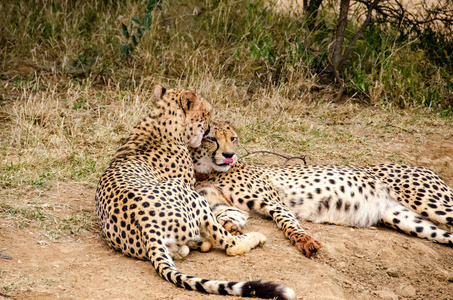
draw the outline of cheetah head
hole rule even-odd
[[[183,116],[183,124],[185,128],[185,134],[187,138],[188,145],[191,147],[199,147],[205,134],[209,129],[209,125],[211,117],[212,107],[208,101],[191,91],[173,89],[168,91],[163,87],[159,85],[155,85],[154,92],[155,96],[165,101],[169,107],[176,107],[183,113],[179,113]],[[170,114],[169,120],[176,121],[176,112],[170,109],[168,113]]]
[[[211,120],[210,125],[210,129],[204,137],[200,147],[191,149],[190,148],[194,164],[195,171],[201,173],[210,173],[214,170],[220,172],[225,172],[229,170],[231,166],[239,160],[236,153],[236,145],[238,140],[238,136],[231,123],[224,121],[217,121]]]

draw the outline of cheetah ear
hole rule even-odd
[[[181,108],[186,112],[190,110],[195,108],[199,102],[199,100],[196,94],[190,91],[184,91],[181,96]]]
[[[166,92],[166,88],[160,85],[155,85],[154,89],[154,93],[155,97],[160,98],[162,98]]]

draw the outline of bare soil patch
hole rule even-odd
[[[239,257],[229,257],[222,251],[213,251],[206,253],[193,252],[185,259],[176,263],[182,272],[206,278],[224,280],[249,280],[264,279],[287,285],[295,290],[299,299],[453,299],[453,249],[409,236],[387,228],[351,228],[331,225],[303,223],[303,227],[322,241],[323,247],[318,255],[312,259],[305,258],[293,247],[271,220],[264,219],[253,215],[246,231],[260,231],[269,238],[266,245]],[[56,183],[49,191],[34,190],[6,198],[6,204],[21,205],[25,208],[41,207],[45,217],[30,222],[24,228],[20,217],[12,217],[11,213],[0,211],[0,253],[12,256],[12,260],[0,260],[0,297],[7,299],[77,299],[234,299],[230,297],[202,294],[177,288],[157,276],[149,262],[127,258],[109,248],[99,235],[94,215],[94,188],[83,187],[77,182]],[[449,185],[453,185],[453,136],[444,135],[440,136],[430,135],[418,147],[395,143],[386,150],[404,153],[402,159],[411,163],[429,166],[442,175]],[[87,231],[74,225],[54,227],[58,220],[70,220],[85,214],[89,214],[84,223],[89,225]],[[56,228],[61,231],[52,232],[51,228]]]

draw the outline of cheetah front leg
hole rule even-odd
[[[400,204],[396,204],[385,211],[382,220],[385,225],[404,232],[412,236],[430,240],[453,247],[453,234],[447,231],[441,229],[431,222],[425,219],[417,213],[408,209]]]
[[[285,235],[298,250],[305,256],[309,257],[315,254],[321,247],[321,243],[315,238],[307,234],[301,227],[297,219],[291,211],[283,204],[276,202],[266,197],[262,203],[261,203],[259,208],[256,208],[259,212],[265,215],[271,216],[278,227],[282,229]]]
[[[252,200],[246,201],[246,205],[252,210],[256,211],[263,215],[272,217],[277,226],[282,229],[285,235],[298,250],[308,257],[314,255],[321,247],[321,243],[315,238],[307,234],[301,227],[299,222],[295,216],[282,201],[280,195],[277,190],[270,181],[266,178],[257,180],[254,183],[254,193],[252,193]]]
[[[238,206],[243,209],[252,210],[265,216],[271,217],[280,229],[281,228],[286,236],[296,248],[306,256],[309,257],[316,253],[321,247],[321,243],[313,237],[307,234],[301,227],[298,220],[294,215],[282,202],[279,195],[273,185],[266,180],[257,179],[253,183],[253,189],[249,192],[245,192],[241,191],[241,187],[233,186],[231,191],[231,186],[224,186],[221,188],[216,188],[217,192],[212,192],[205,193],[205,197],[211,205],[217,205],[219,203],[231,202],[234,206]],[[210,182],[205,184],[205,190],[209,185],[213,185],[216,183]]]

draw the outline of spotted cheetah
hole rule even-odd
[[[207,129],[211,114],[211,107],[210,103],[194,93],[186,90],[167,90],[161,86],[156,86],[154,92],[157,99],[151,112],[140,124],[136,126],[123,146],[119,149],[105,172],[100,179],[95,195],[96,212],[102,227],[103,234],[109,246],[127,256],[150,261],[158,274],[164,279],[182,288],[208,293],[265,298],[291,299],[295,297],[293,290],[280,285],[262,281],[234,282],[208,280],[186,275],[177,270],[172,258],[181,258],[187,256],[191,248],[206,251],[212,246],[226,250],[227,255],[239,255],[265,242],[265,237],[259,233],[251,233],[247,235],[233,236],[218,223],[204,198],[193,190],[195,182],[193,164],[187,146],[198,147]]]
[[[453,225],[453,190],[432,171],[422,167],[412,167],[404,165],[389,164],[361,167],[348,166],[292,165],[279,167],[261,166],[238,162],[235,150],[238,137],[232,126],[227,122],[212,121],[211,129],[199,148],[191,150],[198,179],[204,179],[197,189],[210,203],[219,220],[230,228],[240,229],[246,221],[238,219],[239,211],[231,215],[229,204],[244,210],[262,211],[269,203],[282,203],[300,219],[320,223],[330,223],[351,226],[368,227],[380,223],[416,237],[424,238],[453,247],[453,237],[451,233],[441,229],[431,222]],[[283,222],[295,223],[289,216]],[[246,215],[241,218],[246,219]]]

